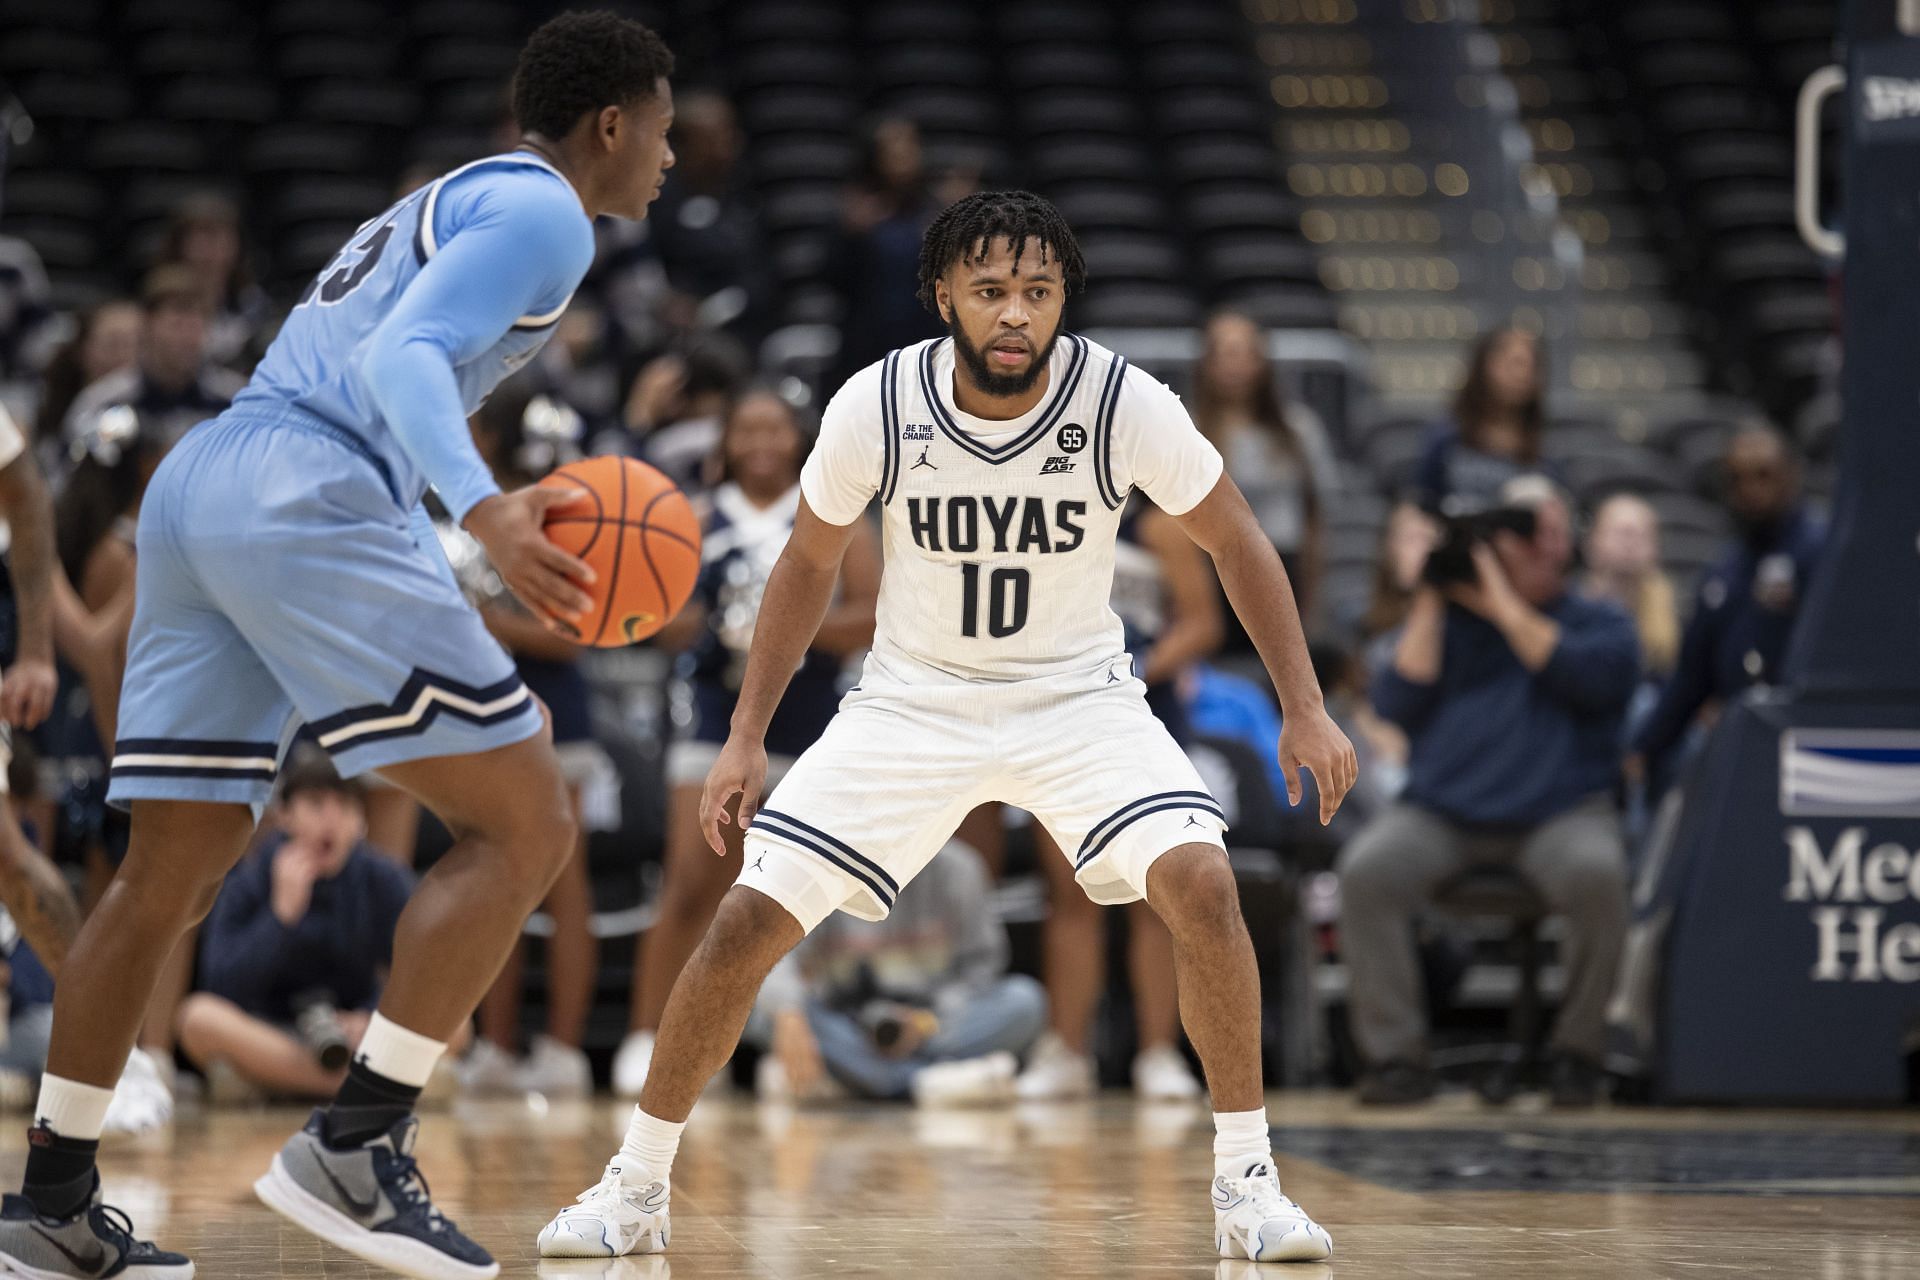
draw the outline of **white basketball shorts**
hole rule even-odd
[[[750,823],[739,882],[780,901],[809,932],[836,908],[868,921],[886,918],[898,893],[946,842],[963,817],[982,802],[999,801],[1034,814],[1074,863],[1076,879],[1091,899],[1106,905],[1145,898],[1148,868],[1163,852],[1192,842],[1224,847],[1225,817],[1187,757],[1144,703],[1144,687],[1120,660],[1095,672],[1020,682],[967,684],[876,681],[874,663],[818,741],[799,758]]]

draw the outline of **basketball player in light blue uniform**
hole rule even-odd
[[[307,289],[245,391],[225,414],[193,430],[156,473],[142,508],[136,606],[109,798],[133,808],[131,848],[116,880],[80,935],[63,972],[22,1193],[0,1203],[0,1272],[35,1277],[191,1277],[192,1261],[136,1238],[125,1215],[102,1205],[95,1156],[104,1114],[162,961],[211,904],[225,873],[244,851],[292,731],[304,720],[344,774],[377,769],[442,816],[459,841],[421,882],[398,927],[391,977],[338,1097],[285,1146],[255,1189],[266,1203],[304,1228],[385,1268],[430,1280],[486,1280],[500,1268],[434,1208],[413,1161],[413,1106],[452,1033],[465,1022],[574,845],[574,821],[539,705],[456,588],[419,505],[430,486],[526,604],[557,625],[587,608],[588,569],[544,539],[543,513],[566,494],[532,488],[502,495],[471,442],[466,415],[544,343],[592,260],[594,216],[643,217],[669,164],[671,54],[645,26],[604,13],[567,13],[533,34],[514,74],[514,110],[525,135],[521,149],[457,169],[363,225]]]

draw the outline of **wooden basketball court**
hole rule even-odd
[[[466,1104],[428,1116],[419,1152],[439,1202],[500,1259],[504,1276],[633,1280],[828,1277],[1105,1277],[1526,1278],[1780,1277],[1873,1280],[1920,1276],[1920,1114],[1608,1110],[1579,1115],[1489,1111],[1463,1098],[1396,1115],[1358,1110],[1341,1094],[1272,1095],[1285,1185],[1335,1236],[1333,1263],[1262,1268],[1213,1257],[1208,1199],[1210,1125],[1203,1109],[1141,1107],[1119,1094],[1091,1103],[945,1115],[876,1107],[789,1111],[726,1096],[703,1101],[688,1129],[675,1179],[673,1252],[667,1258],[540,1263],[532,1240],[551,1213],[594,1180],[625,1128],[625,1105]],[[249,1186],[303,1115],[295,1110],[208,1113],[188,1108],[170,1133],[104,1152],[109,1199],[131,1212],[142,1233],[195,1255],[201,1277],[241,1280],[386,1275],[297,1232],[254,1201]],[[9,1125],[0,1175],[17,1186],[25,1134]]]

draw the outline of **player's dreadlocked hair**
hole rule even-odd
[[[607,11],[565,11],[533,31],[519,57],[512,81],[512,110],[521,130],[557,140],[570,132],[584,114],[653,97],[657,81],[672,74],[674,59],[659,35],[642,24]]]
[[[918,267],[918,297],[929,310],[939,315],[934,282],[957,261],[980,261],[997,241],[1008,240],[1013,244],[1015,267],[1031,241],[1042,261],[1051,260],[1061,268],[1065,295],[1076,293],[1085,283],[1085,263],[1075,236],[1056,208],[1048,200],[1025,190],[997,190],[970,195],[949,206],[936,217],[924,235]]]

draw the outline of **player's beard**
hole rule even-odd
[[[1001,398],[1018,396],[1030,391],[1049,366],[1050,358],[1059,334],[1058,328],[1024,371],[1016,374],[996,372],[989,364],[986,351],[972,345],[961,328],[956,314],[947,323],[957,356],[975,387],[987,396]]]

